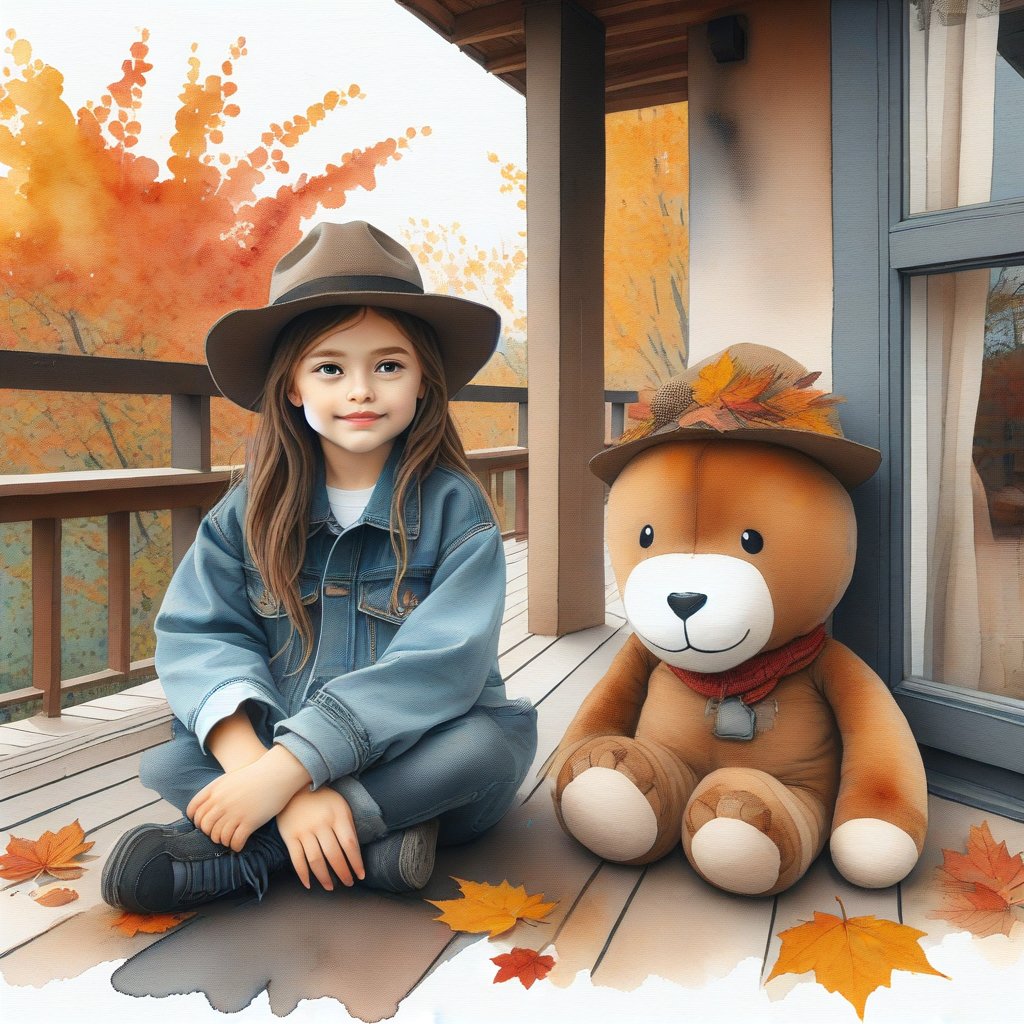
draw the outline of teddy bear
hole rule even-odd
[[[850,582],[855,561],[856,523],[849,491],[876,472],[882,454],[843,436],[836,407],[843,399],[811,387],[818,376],[776,349],[742,343],[705,360],[661,386],[650,404],[651,416],[590,462],[592,471],[608,484],[607,542],[626,617],[633,632],[574,717],[555,754],[553,793],[558,821],[570,835],[603,859],[626,864],[646,864],[667,855],[681,841],[689,863],[708,882],[732,893],[772,896],[800,879],[829,838],[833,862],[845,878],[862,887],[888,887],[906,876],[920,857],[927,825],[927,789],[922,759],[908,724],[884,683],[862,659],[827,634],[827,620]]]

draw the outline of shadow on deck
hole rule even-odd
[[[487,943],[489,957],[521,945],[555,952],[557,963],[548,979],[562,988],[587,970],[594,984],[631,992],[653,974],[692,989],[726,976],[748,957],[760,962],[763,978],[779,952],[779,932],[811,918],[815,910],[832,913],[840,896],[850,916],[873,914],[926,930],[925,949],[955,929],[925,916],[932,907],[930,882],[943,847],[961,849],[969,827],[985,814],[933,797],[930,839],[917,870],[900,886],[874,891],[855,888],[838,876],[825,853],[796,887],[774,898],[733,897],[704,884],[689,867],[680,848],[653,866],[636,868],[605,863],[564,835],[554,818],[548,785],[536,777],[583,698],[604,672],[629,634],[609,567],[606,624],[558,639],[528,634],[526,622],[526,542],[508,541],[508,599],[500,644],[500,662],[510,695],[531,697],[540,713],[540,747],[517,808],[486,836],[474,844],[441,850],[431,886],[416,896],[392,896],[369,891],[305,892],[296,880],[282,873],[265,900],[227,899],[203,908],[174,932],[128,937],[110,927],[116,915],[99,900],[100,869],[110,846],[126,829],[143,821],[173,821],[179,813],[140,785],[137,767],[142,750],[168,738],[170,715],[157,682],[71,709],[59,720],[31,719],[0,728],[1,831],[32,838],[78,819],[95,847],[83,860],[89,868],[74,885],[82,898],[62,908],[44,909],[28,897],[32,882],[5,889],[0,970],[8,984],[40,986],[54,978],[73,978],[100,963],[128,958],[111,977],[117,991],[136,996],[204,992],[215,1010],[239,1011],[266,989],[273,1013],[286,1016],[304,999],[330,996],[342,1002],[352,1016],[371,1022],[396,1015],[400,1002],[442,963],[478,941]],[[453,934],[424,899],[449,899],[459,895],[452,877],[497,883],[506,880],[559,903],[542,925],[521,925],[497,939]],[[1024,825],[987,815],[997,841],[1005,838],[1012,852],[1024,846]],[[767,986],[772,999],[784,997],[801,979],[790,975]],[[245,949],[245,956],[225,957],[231,949]]]

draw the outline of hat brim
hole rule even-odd
[[[310,310],[334,306],[372,306],[410,313],[429,323],[436,331],[449,397],[454,397],[486,363],[496,349],[500,333],[500,315],[490,307],[458,297],[432,293],[405,293],[367,291],[320,294],[265,307],[232,311],[219,319],[209,331],[206,341],[206,358],[213,380],[225,398],[246,409],[258,410],[275,343],[282,328],[295,317]]]
[[[740,440],[774,444],[801,452],[824,466],[849,490],[869,479],[877,470],[881,462],[881,451],[843,437],[787,428],[737,428],[722,432],[708,427],[680,427],[672,425],[653,434],[598,453],[588,462],[592,472],[610,486],[627,463],[644,450],[670,441],[723,440]]]

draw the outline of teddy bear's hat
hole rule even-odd
[[[590,459],[590,469],[610,485],[629,461],[645,449],[670,441],[721,438],[767,442],[800,451],[822,464],[849,490],[871,477],[881,463],[881,452],[844,437],[836,408],[845,399],[810,387],[820,376],[774,348],[752,344],[737,344],[704,360],[663,384],[650,403],[651,416],[624,434],[613,446]]]

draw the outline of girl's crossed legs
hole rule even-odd
[[[434,835],[442,845],[466,842],[488,830],[511,807],[536,751],[536,710],[516,705],[500,708],[475,707],[464,716],[436,726],[407,751],[392,761],[371,766],[357,778],[350,776],[329,784],[348,801],[367,871],[367,884],[397,890],[423,885],[432,867]],[[218,846],[184,820],[169,826],[142,826],[123,837],[115,847],[104,873],[104,899],[131,908],[140,884],[137,878],[154,860],[169,859],[174,881],[162,884],[159,899],[176,907],[205,901],[249,883],[262,897],[268,874],[289,862],[287,853],[273,820],[251,835],[240,855]],[[214,757],[203,752],[195,736],[176,722],[174,739],[143,754],[139,779],[184,813],[193,796],[224,772]],[[419,867],[397,869],[411,856],[419,858]],[[437,818],[437,831],[415,827]],[[411,872],[419,877],[406,885]]]

